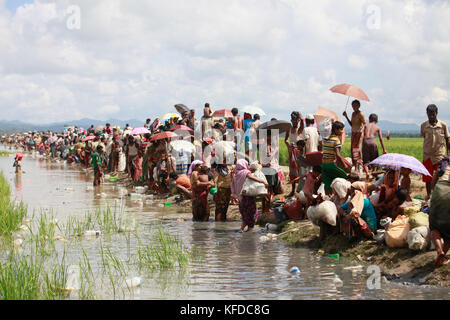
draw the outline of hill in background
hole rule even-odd
[[[144,125],[144,121],[134,119],[128,120],[108,119],[110,120],[99,120],[84,118],[83,119],[42,125],[27,123],[19,121],[0,121],[0,132],[12,132],[35,131],[44,131],[48,130],[55,131],[62,131],[67,126],[71,126],[75,125],[79,127],[87,129],[92,125],[95,127],[109,123],[112,125],[118,125],[122,128],[126,126],[127,122],[132,127],[140,127]],[[384,120],[378,123],[384,134],[388,131],[392,134],[405,134],[418,135],[420,132],[420,126],[414,123],[396,123]],[[346,123],[346,128],[349,129],[348,123]]]

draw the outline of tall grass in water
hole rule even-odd
[[[18,230],[23,221],[27,214],[27,210],[24,204],[21,202],[17,204],[11,201],[11,193],[9,184],[4,176],[3,171],[0,174],[0,236],[10,236],[13,232]]]
[[[148,268],[153,270],[158,269],[186,268],[193,259],[197,258],[195,249],[190,250],[184,246],[178,236],[173,236],[168,233],[160,226],[153,236],[151,243],[145,246],[139,247],[137,251],[138,265],[140,269],[144,268]]]

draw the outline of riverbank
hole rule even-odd
[[[374,241],[367,241],[360,243],[351,243],[341,235],[332,236],[323,241],[319,241],[319,228],[314,226],[309,220],[295,222],[293,221],[286,224],[280,224],[277,231],[284,234],[279,237],[286,245],[293,247],[303,247],[318,250],[322,250],[329,254],[334,254],[339,253],[339,255],[348,259],[356,264],[365,265],[378,265],[381,269],[386,279],[398,282],[408,282],[416,284],[425,285],[450,286],[450,265],[434,269],[433,265],[436,257],[436,250],[422,252],[414,251],[407,248],[392,249],[386,246],[378,244]],[[411,196],[421,195],[425,196],[426,192],[425,188],[420,176],[411,175]],[[259,226],[264,226],[268,223],[276,223],[274,216],[273,215],[260,215],[258,221]],[[285,197],[290,191],[290,187],[285,185]],[[286,171],[286,167],[282,168]]]

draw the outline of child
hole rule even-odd
[[[14,167],[16,168],[15,171],[16,174],[21,174],[22,172],[21,163],[21,159],[22,161],[23,155],[19,153],[17,154],[16,155],[15,160],[13,166]]]
[[[403,214],[403,208],[399,207],[405,202],[407,195],[407,191],[403,189],[397,189],[389,201],[381,203],[375,206],[375,209],[377,216],[378,221],[390,216],[393,222],[398,216]]]
[[[401,168],[401,173],[400,188],[406,190],[407,194],[406,202],[411,202],[412,200],[410,195],[411,181],[410,176],[409,176],[411,173],[411,169],[405,168]]]
[[[352,119],[350,120],[347,115],[346,110],[343,114],[349,123],[352,128],[351,135],[351,153],[353,165],[359,173],[359,164],[358,160],[360,159],[360,148],[364,125],[366,124],[366,120],[363,113],[360,110],[360,103],[357,99],[352,102],[352,107],[354,111],[352,115]]]
[[[245,227],[248,226],[248,232],[252,232],[257,220],[258,214],[256,203],[256,197],[246,196],[245,194],[241,194],[244,183],[247,178],[257,182],[262,183],[268,188],[268,183],[261,179],[254,177],[250,169],[247,161],[243,159],[239,159],[237,162],[234,175],[232,180],[231,187],[232,196],[237,199],[239,199],[239,209],[242,216],[242,222],[240,232],[244,232]],[[257,168],[252,167],[253,172],[255,172]]]
[[[142,169],[143,157],[142,150],[138,150],[137,156],[132,160],[134,168],[133,181],[136,182],[141,178],[142,174]]]
[[[383,151],[383,155],[387,153],[384,143],[381,130],[377,125],[378,120],[378,116],[375,114],[371,114],[369,117],[369,124],[364,126],[364,137],[362,147],[362,153],[364,168],[366,175],[366,179],[368,180],[370,179],[369,170],[368,164],[374,160],[379,157],[378,146],[376,140],[376,136],[378,135]]]
[[[340,154],[341,146],[341,142],[339,138],[342,134],[344,130],[344,123],[337,121],[332,124],[332,133],[328,138],[324,138],[323,147],[323,157],[321,169],[322,171],[322,179],[324,183],[325,187],[325,191],[327,195],[331,195],[332,191],[331,184],[335,178],[342,178],[348,180],[348,177],[346,172],[337,166],[337,161],[344,161]]]
[[[99,186],[101,183],[101,178],[103,174],[102,166],[101,161],[101,155],[103,152],[103,147],[100,145],[98,145],[95,152],[92,155],[92,163],[94,171],[94,186]]]
[[[312,171],[301,177],[301,179],[305,178],[305,182],[301,192],[295,196],[305,205],[305,213],[308,208],[315,199],[313,195],[317,193],[318,186],[320,186],[321,180],[321,176],[322,170],[320,166],[315,166]]]

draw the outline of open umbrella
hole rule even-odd
[[[187,141],[183,140],[176,140],[169,143],[172,149],[178,152],[194,153],[195,151],[195,146],[191,143]]]
[[[233,117],[233,115],[231,111],[232,110],[226,109],[221,109],[223,110],[218,110],[213,113],[212,116],[213,117]]]
[[[89,140],[93,140],[97,137],[92,135],[90,136],[88,136],[83,139],[82,142],[91,141]]]
[[[164,132],[151,136],[153,137],[149,140],[151,141],[155,141],[165,139],[178,137],[178,135],[172,132],[168,131],[169,132]]]
[[[99,125],[101,126],[97,126],[96,128],[96,131],[101,131],[106,127]]]
[[[428,176],[432,176],[421,162],[414,157],[402,154],[392,153],[388,153],[390,154],[385,154],[379,157],[372,161],[369,165],[380,166],[390,168],[396,170],[400,170],[402,167],[405,168],[411,169],[412,173],[416,174],[420,174]]]
[[[194,130],[187,126],[181,125],[177,125],[170,129],[171,131],[182,130],[188,131],[190,132],[194,132]]]
[[[170,120],[172,118],[180,118],[180,115],[179,115],[175,113],[166,113],[161,119],[162,123],[163,122],[167,120]]]
[[[314,118],[317,125],[321,124],[320,123],[326,119],[331,119],[334,121],[338,121],[342,122],[341,118],[333,111],[319,106],[318,109],[314,115]]]
[[[333,92],[342,94],[348,96],[347,104],[346,105],[346,110],[350,97],[353,97],[357,99],[367,101],[369,102],[370,100],[363,90],[361,88],[348,84],[339,84],[330,89]]]
[[[287,132],[291,129],[292,126],[290,122],[285,121],[281,120],[274,120],[263,123],[256,129],[258,133],[260,129],[261,130],[269,130],[278,129],[280,133]]]
[[[264,111],[260,108],[255,106],[249,105],[247,106],[245,106],[241,108],[240,107],[240,111],[245,112],[243,113],[255,114],[259,114],[260,116],[264,116],[266,115]]]
[[[178,112],[182,115],[185,112],[190,112],[190,109],[186,106],[182,104],[176,104],[175,107]]]
[[[131,135],[138,135],[143,134],[150,133],[150,132],[147,128],[143,127],[137,127],[139,128],[135,128],[131,131]]]

